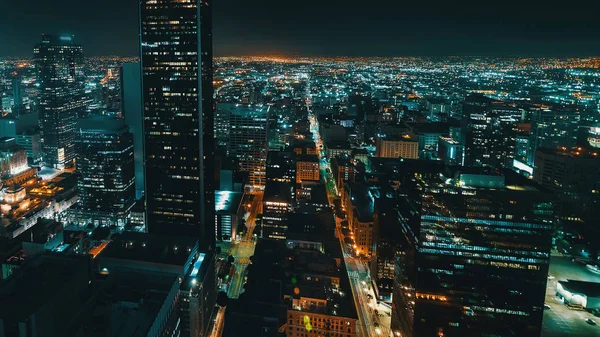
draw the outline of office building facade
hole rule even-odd
[[[580,119],[580,115],[575,111],[538,110],[533,112],[531,119],[531,130],[528,145],[529,145],[528,156],[528,164],[533,165],[535,161],[536,152],[538,148],[550,148],[565,147],[569,149],[576,145],[576,135],[578,126]]]
[[[211,0],[167,1],[142,0],[140,6],[142,87],[145,164],[145,188],[148,230],[152,233],[199,237],[202,248],[214,245],[214,186],[215,182],[214,157],[212,65],[212,33]]]
[[[403,241],[396,265],[394,283],[392,329],[397,336],[540,336],[554,220],[551,198],[545,190],[540,190],[526,179],[511,171],[505,171],[506,176],[490,176],[478,174],[457,174],[441,170],[427,174],[412,175],[403,180],[399,201],[399,212]]]
[[[418,159],[419,155],[419,141],[413,141],[409,139],[401,138],[393,139],[395,138],[377,138],[376,143],[376,157],[393,158]]]
[[[228,153],[236,162],[240,171],[249,173],[249,185],[253,187],[260,187],[265,185],[266,177],[266,161],[268,149],[268,116],[269,108],[261,105],[237,105],[228,110],[230,127],[229,138],[227,144]]]
[[[79,198],[77,206],[73,208],[71,212],[76,221],[83,223],[96,222],[111,225],[124,226],[127,222],[129,213],[135,202],[135,189],[133,141],[133,136],[129,131],[123,120],[104,116],[95,116],[80,120],[79,124],[77,141],[78,147],[78,155],[76,163],[77,170],[81,175],[78,181],[78,192]]]
[[[493,100],[481,95],[473,95],[466,98],[463,104],[462,129],[461,133],[464,138],[462,142],[465,146],[465,165],[469,166],[498,168],[511,167],[514,156],[517,130],[517,125],[521,119],[521,112],[517,109],[506,105],[502,102]]]
[[[143,147],[144,143],[143,128],[143,117],[141,81],[141,67],[139,62],[123,63],[120,69],[121,91],[121,113],[133,136],[135,171],[135,177],[136,199],[141,198],[144,188],[144,156]]]
[[[86,108],[86,102],[83,89],[83,52],[82,47],[74,42],[71,36],[42,35],[42,41],[34,49],[34,60],[39,86],[39,124],[41,132],[45,166],[61,169],[71,165],[76,156],[75,143],[77,120]]]

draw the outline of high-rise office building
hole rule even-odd
[[[439,139],[437,148],[438,152],[438,158],[443,161],[451,165],[455,165],[464,166],[464,146],[452,138],[439,136]]]
[[[577,130],[580,119],[580,114],[576,111],[566,111],[544,110],[534,111],[531,117],[531,129],[529,142],[528,161],[529,165],[533,165],[536,157],[536,150],[539,148],[550,148],[565,147],[569,149],[576,145],[577,134]]]
[[[124,63],[120,69],[121,91],[121,112],[133,136],[134,151],[135,173],[135,178],[136,198],[141,198],[144,188],[144,165],[143,143],[144,139],[143,132],[143,120],[142,113],[143,113],[141,92],[141,72],[140,63],[136,62]]]
[[[217,103],[215,113],[214,126],[215,138],[218,146],[226,146],[229,139],[230,123],[229,118],[231,110],[235,109],[238,104],[232,103]]]
[[[265,174],[266,168],[266,161],[268,149],[268,107],[260,105],[237,105],[228,111],[230,128],[229,135],[229,139],[227,143],[228,154],[237,162],[240,171],[249,173],[249,184],[252,186],[264,186],[266,178]]]
[[[210,0],[140,0],[141,39],[142,94],[144,115],[145,187],[148,229],[150,233],[194,236],[199,238],[201,247],[208,247],[214,245],[214,187],[215,183],[214,156],[212,61],[212,24]]]
[[[403,240],[395,268],[393,301],[392,330],[397,336],[444,336],[448,337],[469,336],[540,336],[552,237],[554,215],[551,195],[515,172],[505,170],[504,175],[467,174],[441,169],[413,172],[402,178],[398,195],[398,208]]]
[[[45,165],[60,169],[73,164],[72,163],[76,156],[75,141],[77,120],[78,116],[86,107],[83,88],[83,54],[82,47],[74,42],[71,36],[42,35],[42,42],[36,45],[34,49],[34,59],[39,87],[39,123],[41,131]]]
[[[78,155],[76,163],[77,171],[81,174],[78,183],[78,204],[71,211],[75,221],[84,223],[97,222],[110,225],[125,226],[129,213],[135,201],[133,136],[129,131],[123,120],[105,116],[94,116],[80,120],[77,141],[78,147]]]
[[[18,111],[18,107],[22,106],[23,101],[22,92],[21,76],[18,72],[14,72],[12,75],[12,84],[13,106],[13,113],[17,111]]]
[[[517,128],[517,124],[521,119],[521,112],[515,108],[481,95],[473,95],[466,98],[463,103],[462,132],[462,142],[465,146],[465,165],[470,166],[499,168],[512,166],[512,161],[514,157]]]
[[[543,186],[555,192],[557,199],[557,208],[558,216],[564,221],[577,221],[581,227],[582,221],[587,222],[589,227],[596,227],[597,219],[599,215],[598,206],[600,202],[600,157],[597,149],[589,150],[580,147],[571,149],[563,148],[537,148],[535,156],[535,168],[533,172],[533,180]],[[596,237],[595,229],[586,228],[585,232],[589,232],[591,237]]]

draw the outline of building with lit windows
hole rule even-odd
[[[266,167],[266,181],[277,181],[290,183],[295,182],[296,168],[294,161],[294,154],[291,152],[269,151],[267,156]]]
[[[538,148],[535,155],[535,168],[533,172],[533,180],[554,192],[557,198],[557,208],[558,216],[563,220],[570,220],[579,222],[586,219],[592,224],[596,224],[598,206],[600,202],[600,152],[595,149],[589,150],[580,147],[571,149],[565,148],[556,148],[552,149]]]
[[[14,138],[3,137],[5,138],[0,138],[0,177],[7,177],[14,176],[28,169],[27,153],[26,153],[25,149],[17,145]]]
[[[224,337],[256,336],[317,337],[317,336],[354,337],[358,335],[358,319],[352,290],[339,244],[331,236],[332,227],[323,227],[298,236],[303,240],[279,241],[262,239],[258,241],[254,255],[253,266],[249,272],[244,294],[239,300],[231,300],[227,310],[225,327],[223,333]],[[330,212],[328,218],[333,222]],[[287,275],[297,275],[293,278]]]
[[[377,232],[374,221],[374,198],[367,184],[363,183],[346,183],[342,200],[343,204],[347,211],[347,219],[350,230],[354,236],[355,247],[354,248],[356,255],[363,255],[370,258],[375,252],[375,247]]]
[[[77,171],[80,175],[78,182],[78,191],[79,199],[77,205],[69,211],[73,221],[84,224],[91,223],[98,223],[123,227],[127,222],[131,210],[135,202],[135,183],[133,137],[123,120],[105,116],[93,116],[85,119],[81,119],[79,123],[77,143],[78,147],[78,155],[76,163]]]
[[[243,193],[230,191],[217,190],[215,193],[215,232],[218,240],[235,240],[238,233],[237,232],[238,223],[243,219],[244,209],[242,205]]]
[[[276,181],[267,181],[265,188],[262,202],[263,212],[263,232],[262,236],[265,238],[285,240],[288,226],[288,218],[293,206],[293,185],[289,183]]]
[[[41,43],[37,44],[34,49],[34,61],[37,73],[37,80],[39,84],[39,124],[41,132],[45,166],[61,169],[72,164],[76,156],[75,141],[77,120],[79,116],[86,108],[86,102],[83,85],[83,52],[82,47],[74,42],[72,36],[43,35]]]
[[[292,151],[298,155],[306,154],[311,155],[316,155],[318,152],[315,144],[314,141],[303,138],[293,138],[290,147]]]
[[[536,152],[538,148],[552,148],[563,147],[570,148],[576,145],[577,134],[577,130],[580,119],[579,111],[543,110],[538,110],[533,112],[531,119],[531,129],[529,142],[528,161],[529,166],[535,163]]]
[[[552,198],[545,189],[512,171],[505,170],[502,175],[485,175],[476,170],[467,174],[456,169],[441,168],[421,171],[405,171],[397,195],[400,225],[403,238],[395,269],[393,298],[392,329],[396,335],[409,337],[414,336],[540,336],[554,221]]]
[[[395,200],[392,194],[375,200],[374,225],[378,230],[378,234],[375,238],[375,252],[370,267],[372,278],[376,286],[376,294],[380,300],[390,302],[394,283],[394,275],[396,259],[400,254],[401,250],[402,232]]]
[[[296,182],[299,183],[305,181],[319,181],[320,177],[320,166],[319,159],[317,155],[301,155],[296,157]]]
[[[437,148],[438,154],[438,159],[450,165],[455,165],[464,166],[465,147],[457,141],[451,138],[447,137],[439,137]]]
[[[214,246],[214,190],[215,180],[214,157],[214,117],[212,72],[212,27],[211,0],[166,1],[142,0],[140,4],[140,22],[143,116],[145,163],[145,191],[148,229],[150,233],[170,235],[186,235],[199,238],[201,247]]]
[[[465,98],[463,104],[462,127],[462,138],[461,143],[465,145],[465,165],[479,167],[490,167],[495,168],[512,167],[515,152],[517,129],[517,125],[521,120],[522,114],[517,108],[507,105],[500,101],[496,101],[482,95],[472,95]]]
[[[414,141],[409,138],[399,137],[389,137],[387,138],[376,138],[376,157],[391,158],[419,159],[419,141]]]
[[[331,159],[331,167],[332,173],[335,179],[336,186],[339,192],[343,194],[344,186],[346,183],[355,181],[355,171],[354,166],[350,158],[346,156],[339,156]]]
[[[198,240],[194,238],[148,234],[144,233],[124,232],[101,251],[97,265],[98,271],[110,274],[116,271],[135,271],[173,273],[178,276],[178,285],[177,302],[173,313],[178,319],[177,329],[180,337],[208,337],[216,302],[216,276],[215,269],[216,255],[212,252],[200,249]]]
[[[269,107],[261,105],[235,105],[228,111],[229,117],[229,136],[227,144],[227,152],[236,162],[240,171],[249,173],[249,185],[259,187],[265,185],[265,181],[266,161],[268,149],[268,125]]]

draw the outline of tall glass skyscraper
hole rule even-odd
[[[123,120],[105,116],[92,116],[79,121],[77,142],[78,146],[78,157],[76,163],[77,171],[81,174],[78,183],[79,202],[71,211],[72,220],[83,223],[96,222],[104,224],[122,226],[126,224],[129,213],[135,202],[134,157],[133,136],[129,131]]]
[[[212,23],[210,1],[206,0],[140,0],[142,89],[144,128],[145,172],[145,186],[148,230],[152,233],[174,235],[197,236],[202,247],[212,246],[214,238],[214,153],[212,63]]]
[[[39,122],[41,131],[44,162],[48,166],[61,169],[71,164],[76,157],[75,141],[77,120],[79,113],[85,109],[86,103],[83,87],[83,54],[82,47],[74,42],[71,36],[42,35],[42,42],[34,47],[34,59],[39,87]]]
[[[258,187],[265,185],[265,180],[266,160],[268,148],[268,141],[267,136],[269,107],[261,105],[236,105],[231,107],[227,113],[229,116],[229,135],[227,144],[228,154],[237,161],[239,171],[249,172],[249,183],[251,186]]]

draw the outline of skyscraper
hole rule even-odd
[[[121,91],[121,112],[133,135],[135,172],[136,198],[141,198],[144,187],[144,160],[143,147],[144,143],[143,128],[141,88],[141,74],[140,63],[136,62],[124,63],[120,69]]]
[[[199,238],[201,247],[211,246],[214,241],[214,155],[212,61],[212,29],[210,0],[141,0],[140,5],[141,39],[142,93],[144,112],[145,188],[147,208],[148,232],[160,234],[195,236]]]
[[[133,136],[129,131],[123,120],[105,116],[93,116],[88,118],[80,120],[77,140],[78,146],[77,171],[81,174],[78,183],[78,192],[79,198],[78,205],[71,210],[76,221],[85,223],[95,221],[111,225],[124,226],[129,213],[135,201]]]
[[[518,109],[504,104],[500,101],[495,101],[482,95],[473,95],[466,98],[463,104],[462,124],[465,149],[465,165],[469,166],[498,168],[511,167],[514,156],[517,125],[521,118],[521,114]]]
[[[71,165],[76,156],[75,141],[75,133],[78,115],[85,107],[86,103],[84,98],[83,83],[83,54],[82,47],[74,42],[71,36],[42,35],[42,42],[34,47],[34,59],[40,91],[39,96],[39,121],[41,132],[45,165],[60,169]]]
[[[402,179],[401,190],[398,194],[399,212],[403,240],[395,268],[393,302],[392,329],[398,336],[540,336],[552,237],[553,215],[551,194],[512,171],[505,170],[504,175],[467,174],[427,168],[407,175]]]
[[[536,155],[537,148],[550,148],[565,147],[569,149],[576,145],[576,132],[581,117],[577,111],[561,110],[556,111],[552,110],[538,110],[533,113],[531,119],[531,131],[529,140],[528,163],[533,166]]]
[[[265,180],[266,160],[268,148],[267,128],[268,126],[268,107],[260,105],[255,106],[249,105],[237,105],[228,110],[230,131],[227,145],[228,153],[231,157],[235,159],[241,171],[249,173],[249,184],[253,186],[265,186]]]
[[[12,75],[12,84],[13,106],[13,114],[16,107],[17,108],[21,106],[23,102],[22,95],[21,81],[21,77],[20,73],[16,72],[15,71]]]

